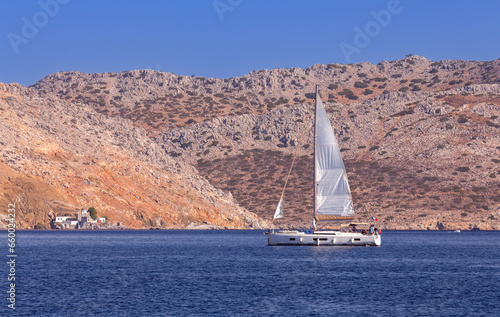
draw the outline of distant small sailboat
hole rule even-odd
[[[381,246],[381,233],[371,225],[360,233],[357,226],[370,225],[366,223],[353,223],[341,226],[341,230],[316,230],[316,222],[328,221],[355,220],[351,194],[346,172],[341,156],[340,150],[331,125],[319,95],[318,87],[316,87],[314,138],[314,215],[313,224],[314,230],[274,230],[267,232],[268,238],[268,245],[361,245]],[[283,218],[283,193],[274,215],[274,219]]]
[[[461,231],[462,230],[458,229],[452,232],[456,233],[460,233]]]

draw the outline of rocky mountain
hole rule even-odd
[[[192,167],[172,158],[147,136],[145,130],[135,126],[131,120],[100,114],[85,104],[73,105],[54,95],[41,97],[36,89],[11,84],[0,86],[0,170],[1,203],[5,206],[9,203],[15,203],[18,227],[31,229],[36,225],[48,227],[51,218],[57,215],[72,215],[76,208],[95,206],[100,216],[106,216],[112,221],[133,228],[155,227],[172,228],[182,228],[187,226],[206,225],[231,228],[260,228],[266,226],[258,217],[240,207],[233,199],[231,195],[213,187]]]
[[[499,137],[500,85],[477,85],[437,92],[391,93],[358,103],[344,104],[327,104],[326,108],[335,129],[348,172],[356,208],[365,222],[373,216],[381,219],[388,228],[406,229],[431,228],[496,228],[499,215],[500,188],[497,176],[500,172],[500,142]],[[230,119],[222,119],[173,130],[156,138],[171,155],[182,157],[193,164],[213,183],[222,184],[223,189],[231,191],[242,205],[262,216],[271,216],[279,197],[294,154],[298,155],[287,190],[287,210],[296,224],[306,225],[311,215],[304,211],[312,209],[312,134],[311,105],[298,106],[277,110],[261,116],[248,115]]]
[[[62,72],[53,74],[41,80],[33,86],[42,96],[54,94],[66,101],[76,104],[84,103],[109,116],[118,116],[130,119],[138,126],[144,127],[151,136],[174,128],[189,125],[221,117],[249,114],[263,114],[276,109],[312,100],[316,84],[324,94],[325,101],[343,103],[360,102],[391,91],[436,91],[486,83],[491,84],[499,82],[500,74],[499,61],[482,62],[472,61],[444,61],[434,62],[419,56],[411,56],[401,60],[389,62],[383,61],[376,65],[365,63],[344,65],[340,64],[315,65],[306,69],[295,68],[287,69],[260,70],[241,77],[225,79],[183,76],[151,70],[140,70],[111,73],[88,74],[77,72]]]
[[[498,229],[500,225],[500,119],[500,61],[431,61],[419,56],[409,56],[404,59],[375,65],[367,63],[315,65],[306,69],[279,69],[254,71],[242,77],[226,79],[188,77],[148,70],[93,74],[66,72],[52,74],[30,87],[11,84],[0,87],[0,113],[7,124],[1,127],[3,168],[31,182],[5,186],[32,199],[39,196],[44,211],[25,222],[32,224],[51,213],[61,213],[66,206],[94,204],[106,210],[116,219],[127,216],[130,225],[136,227],[156,225],[179,227],[206,222],[217,226],[240,227],[266,225],[247,210],[267,220],[271,218],[293,158],[297,157],[285,194],[287,218],[276,222],[280,226],[307,226],[311,220],[312,198],[312,110],[314,87],[318,85],[344,156],[356,208],[361,221],[376,215],[382,228],[407,229]],[[22,189],[36,188],[35,181],[43,183],[49,194],[36,194]],[[225,213],[235,211],[239,218]]]

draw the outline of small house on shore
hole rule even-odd
[[[66,216],[58,216],[53,220],[53,224],[56,228],[65,229],[99,229],[106,221],[105,217],[98,218],[94,220],[90,215],[87,209],[78,209],[75,213],[75,217],[73,218]]]

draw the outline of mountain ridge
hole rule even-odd
[[[400,229],[499,228],[499,151],[500,61],[431,61],[419,56],[409,56],[403,60],[377,63],[314,65],[305,69],[294,68],[254,71],[241,77],[225,79],[190,77],[148,70],[127,71],[116,73],[87,74],[78,72],[62,72],[49,75],[30,87],[13,84],[0,86],[0,98],[11,103],[19,96],[29,99],[20,103],[32,104],[36,97],[46,103],[58,103],[58,109],[72,109],[62,124],[72,124],[71,119],[82,120],[84,128],[92,130],[88,122],[96,115],[97,123],[107,128],[94,131],[100,138],[90,143],[112,147],[102,159],[127,149],[127,157],[138,159],[137,164],[172,165],[209,181],[211,186],[232,194],[243,210],[255,211],[262,219],[270,219],[293,155],[297,150],[299,167],[289,187],[293,197],[288,205],[290,218],[277,224],[281,226],[309,226],[312,176],[307,174],[311,169],[311,132],[302,132],[310,122],[314,88],[318,84],[345,159],[356,208],[360,211],[361,219],[366,221],[373,213],[381,220],[380,227]],[[35,127],[56,135],[62,132],[39,121]],[[12,168],[12,155],[3,150],[3,162]],[[112,145],[101,140],[108,137],[115,140]],[[256,221],[253,227],[266,226],[264,222]],[[22,116],[22,106],[12,113]],[[63,146],[72,142],[67,138],[62,138]],[[176,223],[180,227],[189,225],[188,221]],[[88,117],[76,115],[80,108]],[[204,223],[202,215],[193,222]],[[133,138],[138,138],[144,144],[138,145]]]

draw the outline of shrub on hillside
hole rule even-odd
[[[337,93],[340,95],[349,95],[354,93],[350,90],[348,89],[344,89],[341,91]]]
[[[368,84],[367,84],[363,82],[356,81],[354,85],[354,87],[359,88],[364,88],[368,87]]]
[[[413,114],[414,112],[415,111],[411,108],[407,110],[404,110],[395,114],[389,116],[392,117],[396,117],[403,116],[409,114]]]
[[[95,219],[93,220],[97,219],[97,212],[95,208],[94,207],[90,207],[88,210],[89,213],[92,219]]]

